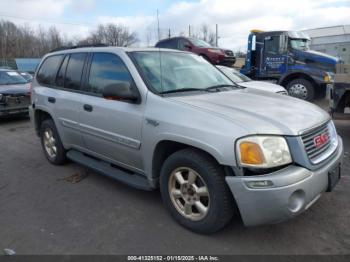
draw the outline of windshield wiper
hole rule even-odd
[[[205,88],[206,91],[214,90],[219,91],[219,89],[226,87],[238,88],[237,87],[239,86],[235,85],[227,84],[223,84],[221,85],[216,85]]]
[[[172,93],[182,92],[195,91],[206,91],[206,89],[196,88],[182,88],[178,89],[169,90],[165,91],[159,93],[161,94],[165,94]]]

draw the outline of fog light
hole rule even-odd
[[[269,180],[261,180],[257,181],[246,181],[246,185],[250,188],[268,188],[273,187],[273,182]]]
[[[290,197],[288,203],[288,207],[290,210],[291,211],[295,213],[300,211],[304,205],[305,201],[305,192],[302,190],[296,190]]]

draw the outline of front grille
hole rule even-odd
[[[225,50],[225,54],[228,56],[234,56],[233,52],[230,50]]]
[[[29,106],[30,102],[30,97],[25,95],[9,95],[5,97],[5,105],[9,108],[16,108],[25,107]]]
[[[315,164],[319,162],[318,159],[322,158],[322,156],[326,155],[331,147],[331,136],[330,131],[328,126],[328,122],[302,135],[302,140],[304,144],[306,152],[311,162]],[[325,135],[329,138],[322,145],[316,146],[315,139],[321,135]]]

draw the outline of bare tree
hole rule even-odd
[[[5,62],[0,64],[6,64],[8,59],[19,58],[41,57],[51,50],[64,46],[72,46],[75,44],[93,44],[102,43],[107,45],[120,46],[129,46],[136,43],[138,40],[135,33],[130,31],[128,27],[118,24],[100,24],[96,30],[90,33],[90,35],[85,39],[81,39],[77,37],[70,39],[61,33],[57,28],[53,26],[47,29],[40,26],[35,30],[31,27],[27,25],[19,26],[9,21],[0,20],[0,60]]]
[[[91,44],[96,44],[100,43],[112,46],[129,46],[134,44],[138,42],[137,36],[134,32],[130,32],[128,28],[123,25],[110,23],[105,25],[101,24],[98,27],[95,31],[91,32],[89,37],[80,41],[80,43]]]
[[[215,32],[211,30],[207,24],[202,24],[200,27],[199,31],[194,32],[192,35],[197,38],[201,39],[209,43],[214,46],[215,44]]]

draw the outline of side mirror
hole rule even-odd
[[[190,50],[192,49],[192,46],[190,44],[186,44],[184,45],[185,49]]]
[[[108,99],[117,100],[134,101],[138,100],[138,96],[133,91],[130,84],[123,82],[119,82],[121,83],[117,83],[111,84],[105,87],[102,94],[104,98]]]

